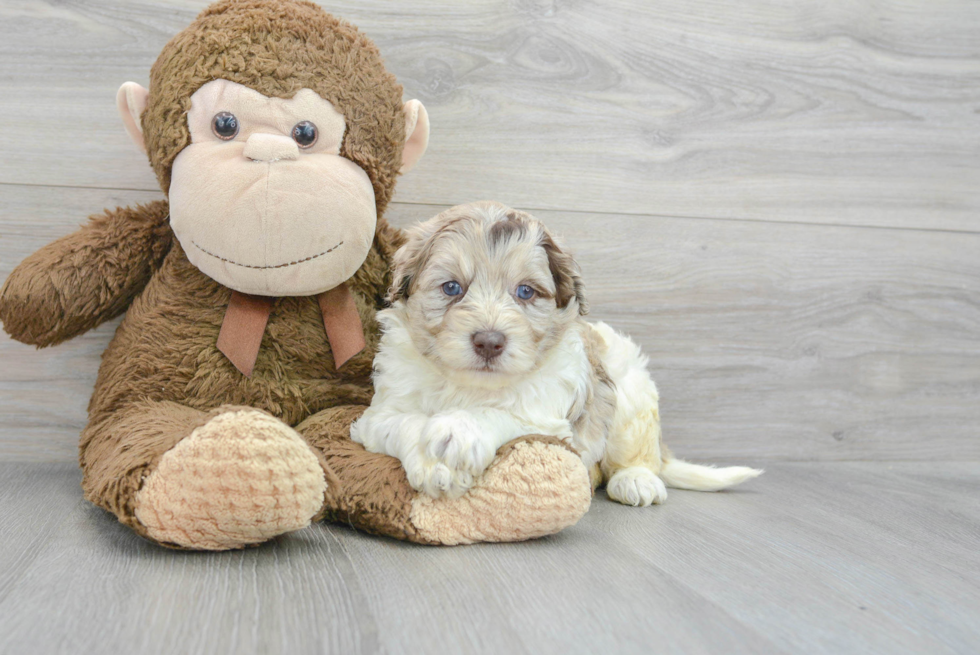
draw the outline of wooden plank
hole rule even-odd
[[[826,1],[677,2],[622,0],[578,3],[427,0],[400,7],[384,1],[330,2],[330,10],[353,21],[374,38],[410,96],[426,103],[434,126],[431,147],[421,165],[400,183],[398,200],[419,203],[450,204],[489,197],[530,208],[574,209],[623,213],[975,230],[980,202],[980,55],[975,48],[980,5],[964,0],[925,3]],[[190,21],[205,0],[82,0],[54,5],[26,0],[0,7],[0,112],[4,119],[0,151],[19,154],[0,159],[0,182],[154,190],[157,184],[141,156],[128,143],[114,111],[114,90],[128,78],[146,84],[150,66],[167,39]]]
[[[980,458],[976,393],[980,383],[980,236],[971,234],[539,211],[538,216],[564,237],[582,264],[593,317],[630,333],[651,357],[650,368],[660,388],[666,439],[678,455],[704,461],[907,459]],[[114,327],[105,326],[73,342],[40,352],[4,337],[0,341],[0,414],[0,457],[64,462],[75,457],[75,444],[100,357]],[[152,199],[150,194],[7,186],[0,207],[0,234],[18,235],[0,240],[0,277],[5,277],[21,257],[75,226],[81,217],[104,206]],[[395,204],[388,215],[399,226],[434,215],[441,207]]]
[[[980,384],[980,239],[977,235],[839,227],[546,212],[537,213],[568,240],[583,266],[592,315],[634,336],[651,360],[650,368],[660,387],[666,439],[679,455],[700,459],[939,459],[980,457],[978,389]]]
[[[980,471],[975,463],[894,463],[776,464],[750,486],[710,498],[703,494],[672,491],[664,507],[669,510],[656,522],[641,513],[627,513],[608,503],[598,504],[577,527],[588,526],[590,541],[602,539],[614,546],[607,556],[630,568],[658,567],[681,580],[715,606],[721,607],[784,651],[796,653],[971,653],[980,648],[980,557],[976,548],[980,515],[974,500],[980,484]]]
[[[60,465],[62,476],[77,482],[70,491],[54,484],[38,495],[48,507],[73,506],[71,514],[40,540],[40,551],[29,556],[21,551],[37,542],[30,523],[17,507],[4,537],[10,557],[0,558],[0,580],[13,580],[0,604],[0,652],[126,652],[163,653],[175,648],[188,653],[226,653],[313,652],[378,653],[377,638],[371,617],[364,615],[356,582],[342,553],[308,530],[261,549],[218,554],[171,551],[142,540],[107,513],[79,500],[78,476],[72,467]],[[1,487],[14,497],[23,496],[37,470],[46,465],[4,466]]]
[[[69,465],[0,464],[0,488],[6,509],[0,534],[0,580],[9,581],[0,597],[0,652],[165,652],[250,653],[588,652],[657,653],[967,653],[980,649],[980,557],[976,547],[980,466],[976,463],[919,463],[780,463],[741,490],[716,494],[673,491],[665,506],[637,509],[614,504],[600,494],[581,523],[556,536],[527,543],[450,548],[419,547],[357,533],[342,526],[318,525],[257,548],[235,553],[193,553],[165,550],[138,539],[104,512],[78,502],[77,474]]]
[[[48,548],[52,539],[56,539],[71,515],[77,512],[83,502],[80,491],[80,473],[73,464],[55,463],[56,464],[0,465],[0,576],[0,603],[7,599],[18,580]]]

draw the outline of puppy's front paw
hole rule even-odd
[[[420,445],[428,458],[440,461],[452,470],[467,471],[474,475],[479,475],[489,466],[495,454],[495,450],[478,423],[464,411],[437,415],[427,422],[423,431]]]
[[[608,482],[606,486],[608,496],[621,503],[634,506],[644,506],[663,503],[667,497],[666,487],[660,478],[648,469],[641,467],[629,467],[616,472]]]
[[[434,498],[446,497],[451,498],[457,498],[461,496],[471,488],[474,480],[472,475],[465,471],[452,470],[441,462],[431,462],[423,467],[423,478],[420,490]]]
[[[370,419],[362,415],[351,424],[350,431],[350,436],[351,440],[364,446],[366,450],[373,452],[378,452],[378,440],[375,435],[371,430],[372,426]]]
[[[434,498],[439,498],[445,496],[453,498],[461,496],[473,485],[473,476],[465,471],[452,470],[443,463],[427,456],[422,448],[418,448],[412,452],[405,454],[401,459],[410,486],[416,490]]]
[[[464,412],[436,415],[426,423],[419,445],[425,471],[422,490],[434,497],[445,496],[458,497],[471,487],[475,476],[480,475],[492,462],[495,452],[477,422]]]

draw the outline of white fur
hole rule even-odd
[[[434,496],[461,494],[491,462],[498,448],[514,438],[534,434],[570,439],[574,435],[566,417],[582,390],[590,368],[580,337],[570,330],[540,368],[506,387],[478,386],[454,380],[418,351],[400,312],[389,309],[378,313],[383,332],[375,362],[375,395],[371,406],[351,428],[351,438],[373,452],[385,453],[399,458],[405,467],[411,485]],[[597,462],[601,454],[600,450],[584,455],[587,466]],[[446,465],[453,473],[449,476],[435,466]]]
[[[660,504],[667,499],[667,491],[663,481],[649,469],[641,466],[636,466],[618,470],[607,483],[607,494],[613,499],[624,504],[635,506],[647,506],[651,504]]]
[[[525,214],[515,219],[500,205],[482,204],[455,208],[411,230],[408,243],[396,256],[396,277],[410,282],[411,295],[378,314],[383,333],[374,365],[375,395],[370,408],[351,427],[351,438],[371,451],[395,456],[403,463],[410,485],[434,497],[462,495],[491,463],[499,447],[523,435],[547,435],[567,440],[580,454],[588,470],[600,469],[610,498],[636,507],[662,503],[667,497],[666,486],[699,490],[718,490],[762,473],[745,467],[717,469],[674,460],[661,446],[658,391],[647,369],[647,359],[635,343],[602,322],[591,324],[579,318],[579,296],[557,307],[557,274],[553,280],[554,255],[539,245],[551,238],[540,224]],[[507,336],[507,348],[499,358],[486,363],[474,354],[469,337],[481,330],[498,330]],[[513,289],[529,280],[543,290],[535,300],[521,302],[513,297]],[[493,237],[488,227],[505,220],[521,221],[525,228]],[[448,279],[463,283],[465,296],[451,299],[440,289]],[[562,266],[574,266],[562,252]]]
[[[760,475],[763,471],[742,466],[736,466],[720,468],[693,464],[677,459],[671,459],[666,461],[660,474],[666,484],[674,488],[701,491],[716,491],[736,485]]]

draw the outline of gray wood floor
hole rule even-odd
[[[170,553],[140,540],[81,499],[74,452],[98,362],[115,326],[109,324],[58,348],[37,351],[0,336],[0,653],[111,652],[353,652],[980,653],[980,34],[980,2],[746,0],[436,1],[339,0],[326,6],[372,35],[407,91],[427,106],[434,127],[430,151],[400,183],[388,218],[402,226],[458,202],[490,197],[532,211],[562,233],[584,267],[593,315],[631,333],[644,346],[662,393],[666,439],[682,457],[765,466],[767,474],[742,489],[716,495],[672,491],[666,506],[637,510],[610,503],[601,493],[581,523],[556,537],[524,544],[427,549],[362,535],[341,526],[319,525],[248,552],[217,554]],[[124,80],[146,83],[150,66],[163,44],[207,3],[200,0],[2,0],[0,18],[0,280],[28,253],[71,230],[98,209],[161,197],[149,168],[128,142],[115,114],[114,93]]]
[[[141,540],[78,496],[79,475],[71,464],[0,464],[0,547],[9,559],[0,570],[0,653],[93,652],[294,653],[551,652],[722,653],[972,653],[980,642],[980,551],[976,548],[980,467],[977,463],[848,463],[776,463],[750,488],[713,495],[673,491],[666,505],[653,509],[626,508],[599,496],[583,522],[559,535],[529,543],[431,549],[378,539],[338,526],[318,525],[245,552],[214,554],[165,551]]]

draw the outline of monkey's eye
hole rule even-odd
[[[462,292],[462,288],[460,284],[456,281],[450,281],[443,284],[442,287],[443,292],[448,296],[459,296]]]
[[[226,140],[231,140],[239,133],[239,122],[235,115],[229,112],[219,112],[212,120],[212,129],[214,133],[219,139]]]
[[[533,288],[528,285],[521,285],[517,287],[516,294],[519,299],[525,300],[529,300],[534,296],[535,292]]]
[[[309,148],[317,141],[318,133],[315,124],[309,121],[302,121],[294,126],[292,130],[292,137],[301,148]]]

